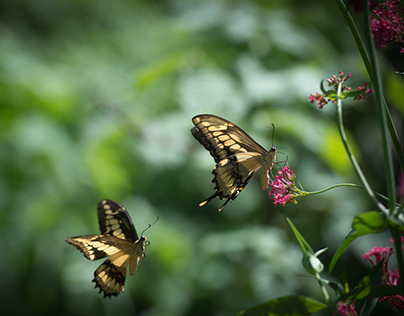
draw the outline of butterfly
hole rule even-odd
[[[208,150],[215,161],[216,165],[212,172],[214,176],[212,181],[215,185],[216,192],[210,197],[199,204],[201,208],[216,197],[223,199],[227,199],[218,211],[221,211],[229,201],[235,199],[249,182],[257,170],[262,166],[261,181],[261,186],[264,191],[268,188],[270,179],[269,174],[276,160],[276,148],[274,147],[267,151],[240,128],[231,122],[214,115],[199,115],[192,118],[192,121],[195,126],[191,130],[192,135]]]
[[[99,287],[100,293],[104,291],[104,298],[118,295],[124,291],[124,287],[128,266],[132,277],[142,263],[145,256],[145,248],[148,242],[145,236],[138,237],[137,233],[130,217],[125,207],[115,201],[106,199],[98,202],[98,219],[101,235],[87,235],[67,238],[66,241],[77,248],[88,260],[96,260],[111,256],[95,270],[94,275],[95,288]]]

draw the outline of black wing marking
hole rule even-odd
[[[261,155],[256,153],[240,153],[229,157],[218,162],[212,172],[214,176],[213,182],[215,183],[215,188],[216,192],[209,198],[199,204],[200,207],[204,206],[214,198],[218,197],[221,199],[228,199],[219,210],[220,211],[225,207],[230,200],[233,200],[237,197],[252,178],[255,173],[261,166],[260,162],[262,159]]]
[[[91,281],[95,282],[95,288],[99,288],[100,292],[104,292],[104,298],[118,295],[124,291],[124,286],[126,278],[128,267],[132,276],[136,273],[137,269],[141,264],[145,255],[145,243],[146,239],[143,235],[136,243],[134,248],[127,248],[124,250],[113,255],[99,266],[94,273],[94,279]]]
[[[136,231],[131,219],[127,211],[124,206],[119,203],[115,201],[106,199],[98,203],[98,218],[101,234],[113,236],[133,242],[136,242],[139,238]]]

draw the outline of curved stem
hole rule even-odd
[[[324,189],[323,189],[317,191],[305,192],[305,195],[313,195],[323,193],[332,189],[339,187],[354,187],[366,190],[364,186],[359,185],[351,183],[342,183],[334,185],[333,185]],[[383,200],[389,201],[388,197],[385,196],[375,191],[373,191],[374,194],[380,198],[385,199]],[[396,206],[399,207],[404,207],[399,203],[395,203]]]

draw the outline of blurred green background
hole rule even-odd
[[[0,225],[1,275],[0,296],[4,315],[229,315],[279,296],[301,293],[322,301],[322,295],[315,281],[304,276],[300,250],[284,218],[289,217],[314,249],[329,248],[320,258],[326,266],[342,240],[349,232],[353,216],[374,207],[360,189],[336,189],[325,194],[299,199],[297,205],[275,207],[266,192],[260,190],[259,177],[255,177],[238,198],[219,213],[220,201],[216,199],[200,210],[197,204],[213,193],[212,172],[215,163],[207,152],[190,134],[192,116],[205,113],[216,114],[236,123],[268,149],[272,146],[272,123],[276,125],[274,145],[285,154],[301,185],[310,192],[341,182],[357,182],[338,135],[333,104],[321,111],[308,101],[309,94],[319,91],[319,82],[341,71],[353,73],[347,84],[356,88],[368,80],[363,64],[345,22],[333,1],[181,1],[66,1],[0,1]],[[134,277],[127,276],[124,294],[106,300],[94,289],[93,272],[102,261],[91,262],[65,242],[65,237],[99,233],[96,211],[97,202],[105,198],[115,199],[126,206],[139,233],[159,216],[160,220],[145,233],[150,242],[144,263]],[[345,101],[344,107],[347,132],[358,159],[374,189],[384,194],[382,159],[373,103]],[[400,132],[402,128],[404,78],[394,72],[404,70],[402,55],[393,47],[379,53],[387,99]],[[356,283],[371,266],[360,259],[361,253],[376,245],[389,245],[388,236],[366,236],[355,242],[336,267],[335,276]],[[286,160],[280,153],[277,160]]]

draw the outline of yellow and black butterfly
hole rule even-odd
[[[210,197],[198,205],[202,207],[216,197],[228,200],[220,207],[219,212],[223,209],[230,200],[234,200],[241,192],[251,179],[256,171],[261,167],[263,168],[261,175],[261,185],[263,190],[267,189],[269,185],[269,173],[276,160],[276,148],[274,147],[267,151],[240,128],[231,122],[214,115],[199,115],[192,118],[192,122],[196,125],[191,130],[192,135],[208,150],[215,161],[216,165],[213,171],[214,177],[212,181],[215,185],[216,192]]]
[[[111,256],[99,266],[94,273],[95,288],[99,287],[100,293],[104,291],[104,298],[118,295],[124,291],[124,285],[128,267],[132,276],[134,275],[141,264],[145,256],[146,237],[143,235],[139,238],[131,219],[126,209],[118,202],[111,200],[102,200],[98,205],[98,219],[101,235],[89,235],[67,238],[66,241],[77,248],[88,260],[96,260]]]

